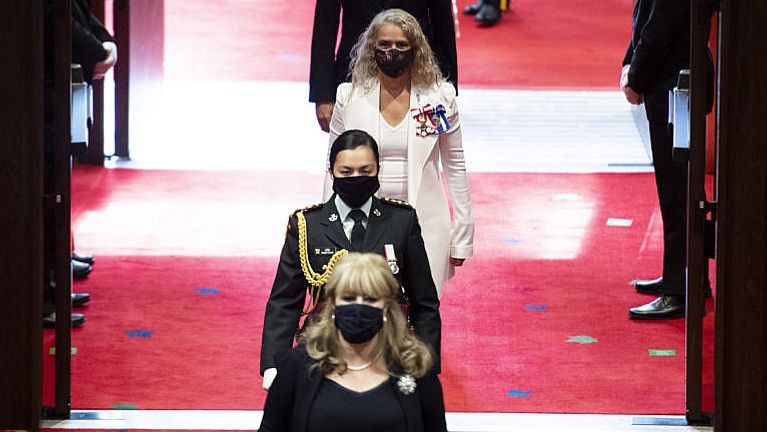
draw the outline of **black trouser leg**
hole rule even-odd
[[[663,294],[683,296],[685,294],[687,209],[687,163],[672,160],[672,151],[673,143],[668,126],[668,96],[666,90],[645,94],[645,109],[648,117],[655,178],[663,226],[664,240],[663,263]]]

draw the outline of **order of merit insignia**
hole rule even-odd
[[[430,104],[427,104],[420,108],[415,108],[411,109],[411,114],[417,123],[416,130],[416,136],[425,137],[433,133],[435,126],[432,119],[432,108]]]
[[[411,114],[417,123],[416,130],[416,135],[422,137],[434,134],[444,134],[450,127],[447,117],[445,108],[442,104],[433,107],[429,104],[422,106],[424,107],[411,109]]]

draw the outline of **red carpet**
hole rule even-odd
[[[462,86],[525,88],[617,88],[620,65],[629,39],[632,2],[628,0],[515,0],[498,25],[491,28],[478,28],[472,17],[458,15],[460,36],[458,42],[459,79]],[[308,77],[314,2],[303,3],[266,1],[213,2],[202,0],[166,0],[166,35],[165,58],[166,76],[170,78],[217,80],[295,81],[306,82]],[[458,0],[460,9],[475,0]]]
[[[562,175],[518,174],[471,174],[477,232],[475,254],[447,287],[443,305],[443,381],[448,411],[493,412],[624,413],[684,413],[684,321],[634,322],[627,319],[626,309],[652,299],[635,293],[628,283],[634,276],[653,277],[660,271],[660,227],[654,215],[656,198],[651,174]],[[85,311],[89,321],[73,335],[73,407],[78,409],[123,407],[149,409],[261,409],[264,397],[257,371],[262,317],[288,212],[299,204],[316,202],[318,178],[298,173],[186,172],[76,169],[74,210],[78,245],[97,254],[96,269],[88,280],[75,283],[75,290],[91,292],[94,299]],[[633,219],[630,227],[605,226],[608,218]],[[709,301],[705,327],[711,336],[713,305]]]

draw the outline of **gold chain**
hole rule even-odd
[[[334,253],[326,265],[323,265],[323,273],[319,274],[314,271],[309,262],[307,239],[307,234],[306,219],[302,212],[296,213],[298,229],[299,255],[302,272],[307,282],[310,286],[311,303],[308,308],[304,310],[304,314],[310,313],[314,308],[319,298],[320,289],[325,285],[331,274],[338,260],[348,254],[347,249],[342,249]]]

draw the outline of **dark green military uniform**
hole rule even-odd
[[[266,310],[263,329],[260,371],[275,367],[275,356],[290,350],[305,303],[307,290],[310,286],[302,269],[299,254],[298,218],[300,212],[305,219],[308,260],[314,272],[323,274],[323,268],[335,253],[343,249],[352,251],[350,242],[343,229],[333,197],[324,204],[297,211],[289,218],[287,235]],[[377,198],[373,197],[363,247],[353,252],[371,252],[385,256],[384,245],[392,245],[397,259],[395,275],[401,284],[409,301],[409,319],[418,337],[432,348],[435,355],[435,371],[439,373],[439,361],[441,322],[439,312],[439,303],[415,210],[404,202]]]

